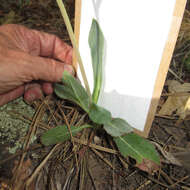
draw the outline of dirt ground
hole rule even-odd
[[[120,157],[107,151],[102,151],[84,146],[80,142],[73,147],[72,143],[68,142],[51,147],[43,147],[40,143],[38,138],[42,132],[52,126],[63,123],[62,114],[64,112],[67,120],[73,123],[84,122],[88,119],[81,109],[69,102],[65,101],[61,101],[54,96],[44,98],[44,100],[37,101],[30,105],[25,104],[22,99],[14,101],[5,106],[0,109],[0,190],[11,189],[11,184],[15,185],[16,189],[23,190],[23,184],[33,175],[36,168],[40,168],[33,180],[27,189],[51,190],[56,189],[72,190],[76,189],[97,190],[160,190],[170,189],[179,190],[190,190],[190,127],[190,120],[188,116],[183,120],[179,120],[179,116],[175,113],[170,116],[163,116],[158,113],[168,97],[163,95],[168,93],[167,81],[172,80],[190,83],[190,74],[183,61],[185,56],[189,55],[190,49],[190,39],[188,34],[184,42],[179,39],[172,59],[165,86],[160,101],[157,113],[153,122],[149,137],[148,139],[155,143],[161,158],[161,166],[160,170],[152,174],[148,174],[134,167],[133,160]],[[70,43],[68,35],[62,18],[59,10],[54,0],[36,0],[30,1],[24,0],[16,1],[8,0],[6,1],[0,0],[0,24],[5,24],[12,23],[21,24],[31,28],[55,34],[68,43]],[[98,131],[94,132],[86,130],[84,134],[84,140],[91,138],[97,145],[113,149],[115,148],[109,136]],[[74,24],[74,0],[64,0],[70,19]],[[32,134],[32,130],[36,131],[35,137],[27,150],[26,154],[24,153],[23,144],[28,136],[28,129]],[[186,152],[181,158],[182,166],[178,166],[172,162],[172,155],[178,152]],[[75,155],[76,150],[79,154],[80,164],[76,168]],[[22,165],[21,170],[15,178],[15,169],[18,164]],[[50,157],[45,165],[41,165],[48,155]],[[19,161],[23,154],[25,159],[21,162]],[[16,177],[19,177],[20,181],[15,181]],[[188,0],[187,11],[190,8]]]

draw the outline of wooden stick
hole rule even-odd
[[[75,0],[75,12],[74,27],[74,32],[76,40],[77,46],[77,47],[79,46],[79,42],[80,28],[81,12],[81,0]],[[77,62],[77,58],[76,57],[75,52],[73,52],[73,65],[76,71],[77,71],[77,66],[78,66]]]
[[[73,48],[75,52],[79,65],[81,73],[84,83],[86,90],[90,98],[91,101],[91,94],[90,89],[86,75],[85,70],[83,65],[81,56],[77,46],[77,44],[73,30],[68,16],[64,5],[62,1],[63,0],[57,0],[57,3],[59,7],[65,23],[69,36],[73,46]]]

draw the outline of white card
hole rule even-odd
[[[136,129],[143,131],[145,124],[151,101],[155,82],[163,52],[168,36],[171,25],[176,0],[142,0],[138,1],[132,0],[83,0],[82,2],[80,35],[79,40],[79,48],[89,82],[92,92],[93,84],[93,76],[90,51],[88,43],[88,37],[93,17],[97,19],[99,23],[105,38],[104,80],[102,92],[100,96],[98,104],[111,111],[113,117],[119,117],[124,119]],[[79,71],[79,76],[81,79],[81,75]]]

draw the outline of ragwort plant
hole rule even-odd
[[[87,124],[80,126],[70,126],[70,131],[66,125],[58,126],[49,130],[42,135],[41,140],[43,144],[47,146],[58,143],[63,142],[71,138],[71,132],[73,137],[80,131],[85,128],[95,128],[99,127],[106,131],[110,135],[111,135],[119,150],[121,154],[125,157],[129,156],[136,160],[137,164],[142,164],[146,160],[147,160],[159,165],[160,161],[158,154],[155,149],[153,145],[147,140],[138,135],[133,132],[133,128],[124,120],[120,118],[113,118],[110,112],[97,104],[102,84],[102,70],[104,47],[104,37],[99,25],[97,21],[93,18],[91,28],[89,34],[89,45],[91,52],[92,62],[94,81],[94,88],[93,92],[91,96],[83,66],[79,51],[78,50],[75,39],[70,22],[65,9],[64,5],[61,0],[56,0],[59,6],[69,33],[70,38],[72,42],[79,64],[85,85],[86,89],[80,84],[81,83],[66,71],[63,73],[62,82],[63,84],[56,83],[54,90],[56,95],[60,98],[69,100],[79,105],[88,115],[92,123],[91,125]]]

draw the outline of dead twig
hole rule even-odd
[[[88,146],[95,149],[109,153],[113,154],[117,154],[118,152],[115,150],[103,147],[95,144],[89,143],[90,144]],[[81,144],[86,145],[88,144],[88,141],[81,140],[74,137],[73,136],[73,140],[77,143]]]
[[[97,188],[93,178],[92,173],[90,167],[88,167],[87,170],[91,180],[93,186],[95,190],[99,189]]]
[[[24,145],[23,149],[24,151],[19,162],[18,166],[16,170],[16,172],[12,179],[12,183],[15,190],[19,189],[20,187],[20,180],[18,178],[20,174],[22,167],[24,159],[26,155],[26,150],[29,149],[30,141],[31,139],[34,135],[37,129],[37,125],[40,120],[42,117],[44,105],[44,101],[48,98],[43,99],[45,100],[39,105],[38,109],[35,114],[32,122],[29,129]]]
[[[75,144],[73,138],[72,132],[70,127],[70,123],[68,122],[67,118],[60,105],[58,103],[57,105],[60,111],[63,116],[65,122],[67,126],[71,137],[71,141],[73,145],[75,157],[76,162],[77,170],[79,169],[78,159],[77,158],[77,154],[75,148]]]
[[[146,180],[135,190],[142,190],[147,186],[153,182],[150,180]]]
[[[180,179],[176,182],[171,185],[170,188],[173,188],[180,183],[189,178],[189,176],[186,176]],[[167,190],[168,190],[168,189],[167,188]]]
[[[148,176],[143,173],[140,175],[142,175],[147,178],[153,182],[162,186],[166,188],[170,188],[171,187],[163,183],[156,179],[155,179],[149,175]]]
[[[99,157],[111,168],[114,170],[115,170],[115,168],[111,163],[111,162],[106,159],[101,153],[92,148],[91,150]]]
[[[25,184],[26,186],[26,188],[28,188],[32,182],[39,172],[44,166],[48,160],[54,152],[56,149],[60,144],[56,144],[58,145],[55,145],[45,158],[35,170],[31,176],[31,177],[28,178]]]
[[[181,82],[184,83],[184,81],[173,71],[169,68],[168,71],[174,76]]]

